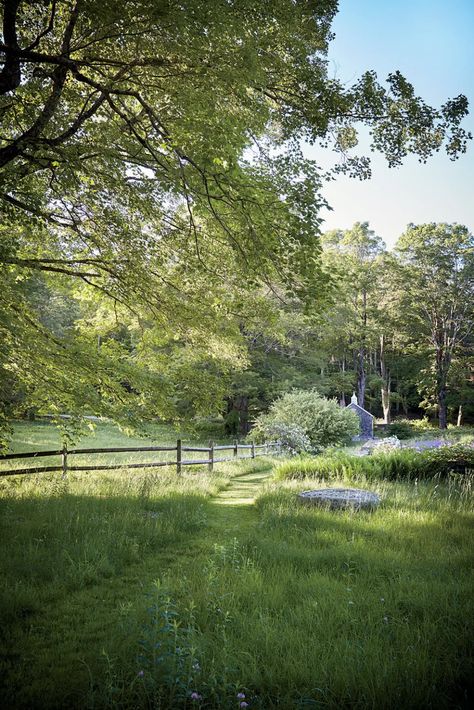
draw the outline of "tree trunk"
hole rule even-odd
[[[358,355],[357,369],[358,403],[363,408],[365,404],[366,374],[365,367],[366,334],[367,320],[367,294],[365,288],[363,291],[362,334]]]
[[[237,395],[235,396],[226,398],[227,410],[227,417],[233,412],[238,412],[238,433],[245,435],[249,433],[250,427],[248,417],[249,397],[245,395]]]
[[[447,429],[447,414],[446,391],[446,387],[443,386],[439,388],[438,395],[439,419],[439,428],[443,430]]]
[[[364,408],[365,400],[366,376],[364,366],[364,353],[362,348],[359,355],[358,380],[358,405]]]
[[[248,412],[249,400],[248,396],[243,396],[239,398],[240,427],[240,433],[244,435],[248,435],[250,428],[248,417]]]
[[[341,408],[347,407],[346,406],[345,392],[343,391],[342,390],[340,400],[340,404]],[[345,375],[345,358],[344,356],[342,360],[341,371]],[[343,385],[344,387],[344,383],[343,381]]]
[[[391,379],[390,374],[386,367],[385,360],[385,348],[384,335],[380,335],[380,372],[382,380],[381,395],[383,413],[384,423],[388,425],[391,421],[390,412]]]
[[[443,430],[447,429],[447,380],[451,357],[450,352],[442,347],[438,347],[436,354],[436,373],[437,395],[439,414],[439,428]]]
[[[390,380],[387,387],[383,386],[381,389],[381,394],[383,414],[384,424],[388,425],[391,423],[390,404]]]
[[[462,424],[462,404],[459,405],[457,421],[457,425],[459,428]]]

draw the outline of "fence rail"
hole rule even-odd
[[[179,438],[175,446],[118,447],[104,448],[82,448],[68,449],[66,446],[59,450],[16,453],[0,455],[0,462],[10,460],[57,456],[61,456],[61,463],[56,466],[45,466],[0,470],[0,477],[51,472],[61,472],[64,476],[69,471],[90,471],[147,468],[170,466],[175,466],[179,476],[183,466],[207,465],[211,472],[215,463],[227,462],[239,459],[249,459],[268,454],[274,455],[281,453],[281,446],[279,442],[268,442],[260,445],[250,444],[241,444],[236,441],[232,444],[224,445],[215,445],[211,440],[208,447],[198,446],[184,446]],[[176,459],[169,461],[111,464],[70,465],[68,457],[87,454],[118,453],[135,453],[137,452],[176,452]],[[182,453],[197,453],[208,454],[206,459],[183,459]],[[215,456],[215,452],[232,451],[232,456],[223,457]],[[239,455],[240,449],[250,453]]]

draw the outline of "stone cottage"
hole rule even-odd
[[[351,399],[351,403],[345,407],[355,412],[359,419],[360,427],[360,436],[364,438],[373,438],[374,424],[375,417],[369,412],[358,404],[357,397],[354,392]]]

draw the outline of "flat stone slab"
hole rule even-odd
[[[348,508],[359,509],[372,509],[378,506],[380,502],[380,497],[376,494],[372,492],[360,489],[344,488],[335,488],[331,489],[321,489],[304,491],[298,495],[299,500],[304,503],[332,508],[333,509]]]

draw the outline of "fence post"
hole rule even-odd
[[[64,442],[61,456],[62,460],[62,474],[63,478],[67,476],[67,446]]]
[[[237,458],[238,456],[238,439],[235,439],[234,442],[234,447],[233,452],[234,458]]]
[[[251,455],[252,458],[255,458],[255,444],[256,443],[252,442]]]
[[[177,439],[177,459],[176,463],[177,469],[177,475],[181,475],[182,467],[181,460],[182,462],[182,443],[181,439]]]
[[[208,471],[211,472],[213,471],[214,459],[214,442],[210,440],[209,445],[209,458]]]

